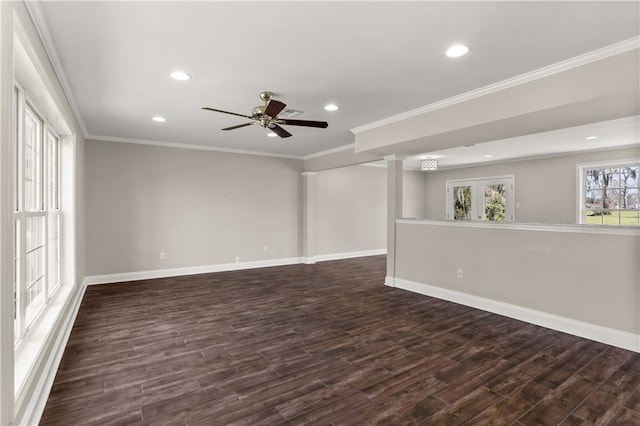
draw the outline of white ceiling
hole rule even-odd
[[[38,25],[59,59],[60,72],[65,75],[71,97],[90,136],[168,142],[287,155],[302,156],[354,143],[350,129],[490,84],[637,36],[640,32],[638,2],[231,2],[47,2],[34,6],[44,14]],[[247,114],[259,103],[258,92],[269,89],[291,107],[305,112],[297,118],[329,121],[329,129],[287,128],[294,136],[288,139],[266,138],[264,129],[254,126],[223,133],[220,129],[245,122],[242,118],[200,110],[206,106]],[[454,42],[466,42],[472,49],[466,57],[450,59],[443,52]],[[194,78],[186,82],[173,81],[168,74],[178,69],[189,72]],[[322,110],[327,101],[341,106],[337,113]],[[153,115],[162,115],[168,120],[161,124],[150,121]]]

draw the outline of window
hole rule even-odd
[[[578,211],[578,222],[584,224],[636,226],[640,226],[640,207],[639,188],[640,160],[635,159],[604,163],[583,164],[578,166],[578,173],[580,193]]]
[[[497,222],[514,221],[514,215],[513,203],[514,197],[514,176],[505,176],[507,177],[482,178],[446,181],[447,211],[446,219],[459,220],[476,220]]]
[[[16,89],[16,143],[15,174],[16,178],[14,220],[14,341],[19,341],[27,332],[60,284],[60,268],[59,249],[60,245],[59,166],[60,158],[59,137],[28,102],[24,94],[20,89]]]

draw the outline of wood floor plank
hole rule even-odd
[[[573,413],[576,416],[595,424],[607,424],[614,418],[619,409],[621,409],[630,398],[633,392],[638,388],[640,381],[640,372],[632,369],[625,369],[623,364],[622,368],[617,370],[595,389]]]
[[[41,425],[111,424],[156,425],[298,425],[521,424],[636,424],[640,407],[640,355],[464,306],[384,286],[385,256],[377,256],[336,261],[158,279],[87,287],[42,418]]]
[[[557,424],[570,415],[577,406],[594,390],[597,385],[593,382],[576,375],[575,375],[559,386],[537,405],[519,420],[526,425],[548,424]]]
[[[488,408],[472,419],[469,424],[509,425],[512,424],[549,394],[551,390],[544,386],[533,382],[528,382],[508,395],[503,399]]]

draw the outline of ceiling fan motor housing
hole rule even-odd
[[[259,119],[264,115],[264,112],[266,108],[267,107],[263,105],[261,106],[257,106],[253,108],[252,115],[253,118],[258,120]]]

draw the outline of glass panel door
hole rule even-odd
[[[464,186],[454,186],[451,191],[453,199],[452,200],[454,208],[453,211],[453,220],[472,220],[473,216],[472,195],[473,193],[472,186],[462,185]]]
[[[506,220],[506,207],[507,203],[506,196],[506,184],[485,184],[483,187],[483,205],[484,215],[483,220],[490,221],[502,222]]]

